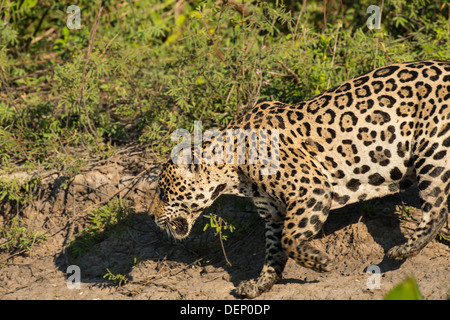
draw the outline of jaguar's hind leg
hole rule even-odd
[[[415,163],[415,167],[417,175],[417,180],[421,203],[422,217],[420,222],[415,231],[409,239],[407,243],[393,248],[388,251],[388,256],[393,259],[399,260],[404,259],[419,252],[424,247],[432,240],[447,221],[448,211],[447,203],[449,198],[450,178],[449,162],[445,160],[447,150],[440,149],[432,146],[427,153],[428,157],[419,158]]]

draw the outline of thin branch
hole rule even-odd
[[[292,75],[297,83],[301,83],[301,81],[297,74],[288,67],[281,61],[279,61],[281,60],[277,61],[284,69]]]
[[[87,66],[93,46],[94,41],[98,27],[101,14],[103,9],[103,5],[101,1],[99,10],[95,21],[93,26],[91,30],[91,36],[88,47],[85,64],[83,70],[83,74],[81,86],[82,99],[82,103],[86,114],[87,123],[90,131],[95,137],[98,137],[97,132],[93,128],[90,121],[88,108],[87,107],[85,93],[85,88],[86,80],[89,76],[92,69],[86,74]]]
[[[205,27],[205,30],[211,41],[213,45],[214,49],[214,51],[217,57],[223,62],[224,62],[223,56],[219,53],[214,38],[209,31],[209,28],[206,22],[203,17],[203,15],[199,15],[201,16],[201,19]]]
[[[336,36],[334,46],[332,59],[331,63],[330,70],[332,70],[334,65],[335,57],[337,49],[337,44],[339,40],[339,33],[341,26],[340,24],[339,24],[336,31]],[[330,76],[328,82],[327,86],[327,90],[328,90],[331,84],[331,78]]]
[[[223,253],[226,261],[229,266],[233,266],[232,265],[229,261],[227,257],[223,242],[222,237],[221,228],[222,230],[222,222],[223,220],[220,216],[219,218],[219,237]]]
[[[303,13],[306,6],[306,0],[303,0],[302,6],[297,20],[294,32],[292,37],[292,41],[293,51],[295,48],[295,40],[297,32],[299,25],[299,23]]]
[[[242,3],[240,4],[232,0],[223,0],[215,3],[216,5],[221,4],[228,4],[231,6],[244,17],[246,17],[253,14],[251,13],[253,12],[248,11],[244,3]]]

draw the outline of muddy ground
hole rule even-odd
[[[10,219],[12,214],[18,216],[32,229],[46,232],[46,241],[32,246],[31,252],[0,251],[0,299],[163,299],[168,300],[191,299],[237,299],[235,288],[241,281],[257,276],[264,261],[264,232],[263,223],[248,200],[224,195],[210,211],[237,227],[224,241],[223,246],[213,230],[202,231],[209,218],[200,218],[189,238],[182,242],[171,239],[154,225],[147,214],[153,195],[158,169],[151,157],[141,152],[94,162],[72,177],[63,176],[56,171],[39,172],[43,182],[37,193],[37,201],[19,212],[4,202],[0,215],[0,226]],[[405,235],[411,233],[421,215],[418,207],[417,190],[412,189],[405,193],[347,207],[332,211],[322,233],[313,241],[334,259],[334,269],[327,273],[317,273],[289,261],[282,280],[259,299],[381,299],[388,291],[407,277],[414,275],[424,298],[429,299],[448,299],[450,295],[450,247],[448,242],[435,240],[416,256],[400,262],[390,260],[384,256],[388,249],[405,241]],[[105,230],[98,231],[89,248],[80,251],[74,246],[83,230],[93,225],[88,218],[89,212],[116,198],[128,199],[128,218]],[[75,274],[67,272],[70,265],[78,265],[80,272],[80,287],[69,289],[67,280],[76,279]],[[367,288],[375,277],[365,271],[374,264],[380,269],[379,288]]]

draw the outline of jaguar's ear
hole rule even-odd
[[[200,168],[200,164],[196,164],[194,163],[189,166],[189,170],[193,173],[198,175],[198,173],[199,175],[201,171]]]
[[[171,159],[174,164],[179,165],[190,165],[192,162],[192,153],[190,145],[182,143],[174,147],[171,152]]]
[[[171,153],[171,160],[174,165],[174,169],[176,174],[189,180],[194,179],[193,168],[194,164],[192,164],[192,154],[189,146],[187,145],[179,145],[174,148]]]
[[[217,186],[213,193],[211,197],[212,200],[215,200],[222,192],[227,186],[227,184],[223,183],[225,184],[221,184]]]
[[[176,173],[188,179],[193,182],[202,182],[204,179],[204,175],[201,162],[196,157],[196,153],[192,151],[190,145],[180,145],[172,150],[171,157],[172,162],[175,166]]]

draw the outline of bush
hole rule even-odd
[[[366,22],[370,15],[366,11],[371,2],[364,0],[354,2],[334,1],[245,1],[244,8],[241,1],[159,0],[133,1],[78,1],[81,17],[81,29],[68,29],[66,22],[70,18],[65,3],[27,0],[18,2],[4,1],[0,16],[4,22],[0,27],[0,161],[4,170],[24,169],[29,170],[41,165],[64,170],[93,155],[102,155],[116,146],[137,142],[161,155],[167,154],[173,145],[169,135],[177,128],[193,129],[193,121],[202,121],[204,128],[223,126],[261,99],[272,99],[292,103],[311,97],[345,80],[375,67],[395,62],[428,59],[448,60],[450,55],[449,4],[444,1],[413,0],[386,0],[383,4],[380,29],[368,29]]]

